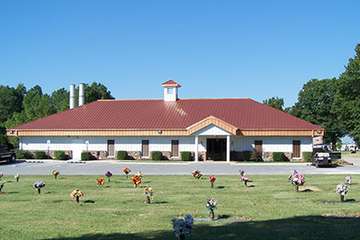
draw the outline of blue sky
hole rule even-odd
[[[179,96],[185,98],[228,97],[250,97],[259,101],[272,96],[284,97],[287,107],[296,101],[297,95],[303,84],[311,78],[324,78],[337,76],[342,72],[349,57],[353,56],[355,46],[360,40],[360,28],[359,1],[246,1],[150,1],[89,1],[31,1],[1,0],[0,8],[0,83],[14,86],[21,82],[30,87],[39,83],[47,93],[62,87],[68,88],[69,83],[98,81],[106,84],[116,98],[160,98],[162,94],[160,84],[167,79],[175,79],[183,85]]]

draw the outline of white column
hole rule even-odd
[[[229,162],[230,162],[230,138],[229,134],[226,138],[226,161]]]
[[[195,147],[194,145],[195,149],[195,154],[194,158],[195,162],[198,162],[199,157],[198,154],[198,136],[195,136]]]

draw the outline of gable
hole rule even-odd
[[[201,129],[194,133],[192,134],[194,135],[207,136],[205,135],[218,136],[227,136],[232,134],[219,127],[214,125],[215,124],[211,124]]]

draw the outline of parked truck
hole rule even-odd
[[[12,162],[16,160],[16,156],[15,152],[10,150],[8,146],[4,144],[0,144],[0,162],[6,161],[7,162]]]
[[[324,144],[320,144],[318,145],[314,145],[313,150],[313,154],[312,165],[313,165],[318,168],[318,167],[325,166],[331,166],[334,161],[341,159],[341,152],[335,151],[333,151],[329,145]]]

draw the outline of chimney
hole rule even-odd
[[[85,84],[81,83],[79,85],[79,99],[78,103],[80,103],[77,105],[81,106],[84,105],[85,100],[84,91],[84,85]]]
[[[164,101],[177,101],[178,99],[178,88],[179,88],[182,86],[173,80],[169,80],[161,84],[164,89]]]
[[[73,84],[70,85],[70,89],[69,104],[69,108],[72,109],[75,107],[75,85]]]

